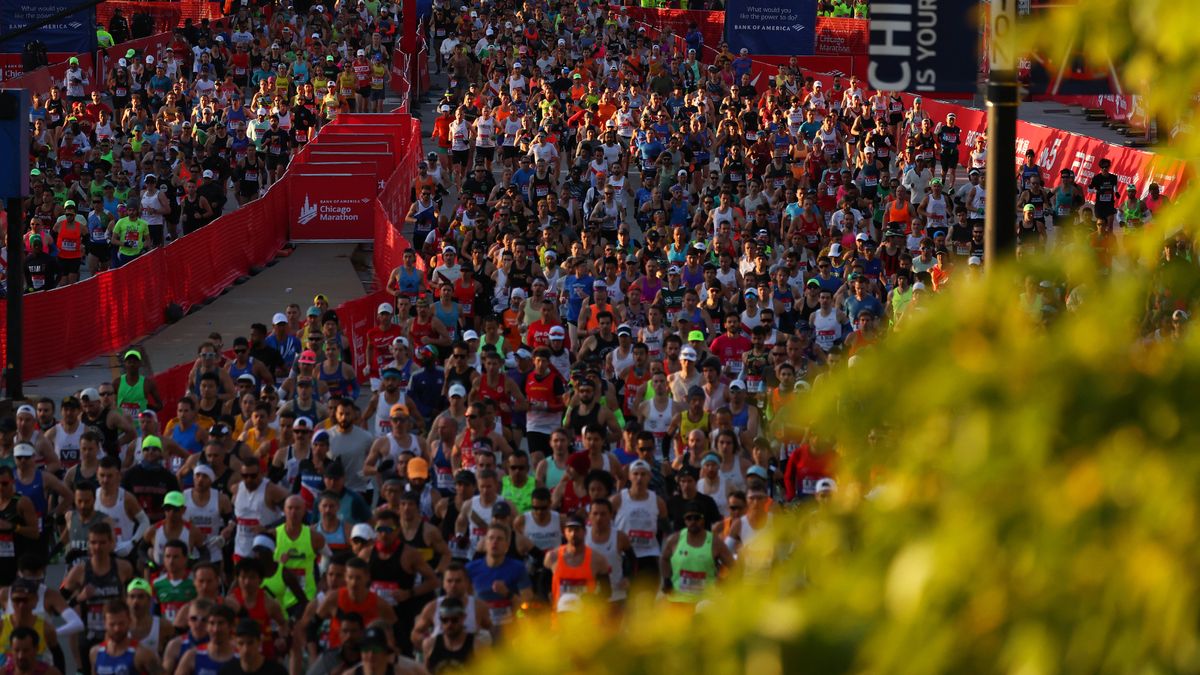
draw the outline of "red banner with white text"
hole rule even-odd
[[[821,17],[817,17],[814,54],[820,56],[864,56],[868,54],[870,21],[864,19]]]
[[[289,198],[288,221],[292,240],[304,241],[353,241],[372,240],[374,232],[374,214],[372,206],[377,184],[373,174],[367,172],[351,173],[309,173],[306,167],[292,174],[289,184]]]

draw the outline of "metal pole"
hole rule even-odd
[[[1017,113],[1019,97],[1016,70],[1015,40],[1012,33],[1016,17],[1016,0],[990,0],[989,41],[989,75],[986,93],[986,102],[988,114],[988,159],[986,181],[985,243],[985,269],[993,269],[996,262],[1011,254],[1014,249],[1016,240],[1014,207],[1017,195],[1015,170]]]
[[[23,318],[24,267],[22,237],[23,231],[23,200],[19,198],[9,198],[8,203],[7,253],[6,359],[5,380],[8,397],[14,400],[22,399]]]

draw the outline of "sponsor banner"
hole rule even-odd
[[[865,19],[818,17],[816,21],[816,37],[814,55],[844,56],[867,55],[870,36],[870,22]]]
[[[978,40],[979,31],[976,21],[977,2],[973,0],[895,0],[871,6],[868,83],[872,89],[891,91],[973,93],[977,88]]]
[[[27,42],[41,41],[49,52],[66,52],[71,54],[96,51],[96,12],[94,5],[0,44],[0,51],[8,53],[20,53]],[[78,6],[78,0],[0,0],[0,36],[42,21],[65,10]]]
[[[337,174],[293,173],[289,185],[289,229],[291,238],[297,240],[371,240],[374,233],[374,212],[372,203],[376,194],[377,184],[372,174],[362,172]]]
[[[761,93],[767,85],[769,77],[773,77],[778,71],[780,67],[789,65],[794,59],[794,66],[802,70],[847,78],[854,75],[865,81],[866,57],[838,56],[818,56],[753,56],[751,70],[751,79]]]
[[[756,55],[814,55],[816,39],[816,0],[728,0],[725,15],[725,34],[730,50],[736,53],[743,48]]]

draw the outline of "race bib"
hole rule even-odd
[[[511,622],[513,618],[513,612],[512,601],[508,599],[501,600],[487,601],[487,605],[490,617],[491,617],[493,624],[500,625],[506,624]]]
[[[706,586],[707,582],[707,575],[701,572],[685,571],[681,571],[679,581],[679,590],[688,593],[693,593],[697,594],[702,593]]]
[[[0,557],[4,557],[8,558],[15,557],[15,546],[13,534],[10,530],[9,532],[0,533]]]
[[[78,250],[78,242],[71,240],[63,241],[60,247],[62,251],[67,252],[73,252]]]

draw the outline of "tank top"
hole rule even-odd
[[[834,344],[842,335],[842,326],[838,319],[836,310],[832,310],[826,315],[819,311],[813,314],[814,337],[817,345],[826,351],[831,350]]]
[[[720,467],[719,472],[723,484],[733,490],[745,490],[745,468],[741,456],[734,456],[733,466],[728,471]],[[748,417],[749,405],[742,412]],[[735,417],[734,424],[737,429],[737,421]]]
[[[380,390],[380,399],[373,417],[375,428],[375,436],[389,435],[392,429],[390,412],[393,405],[404,402],[405,397],[402,390],[397,391],[397,401],[388,401],[386,392]]]
[[[323,526],[322,521],[319,521],[312,526],[324,537],[327,546],[330,550],[332,554],[336,555],[341,552],[349,550],[349,544],[346,540],[346,534],[344,524],[339,520],[333,530],[326,531]]]
[[[81,418],[83,424],[90,427],[95,427],[101,434],[103,438],[102,444],[102,448],[106,455],[117,455],[119,451],[119,432],[115,427],[111,427],[107,421],[110,409],[105,407],[94,419],[84,414]]]
[[[108,600],[124,597],[124,589],[118,572],[117,561],[116,557],[110,556],[110,563],[109,570],[103,574],[97,574],[93,568],[90,559],[84,561],[84,587],[91,588],[91,594],[85,604],[84,619],[87,639],[93,641],[102,639],[105,633],[104,616],[104,606]]]
[[[205,540],[212,536],[222,526],[222,520],[219,509],[219,497],[218,493],[210,489],[207,503],[201,507],[194,499],[194,489],[190,488],[184,491],[185,505],[184,520],[197,530]],[[220,558],[220,543],[211,548],[209,552],[216,552],[216,558]]]
[[[127,381],[127,376],[122,376],[119,380],[117,398],[120,409],[132,418],[136,418],[139,413],[147,408],[147,399],[145,393],[145,375],[139,375],[137,381],[131,385]]]
[[[351,613],[358,613],[362,618],[364,625],[369,625],[379,617],[379,606],[380,598],[374,593],[368,592],[364,600],[356,602],[351,599],[348,587],[343,587],[337,590],[337,609],[330,623],[329,644],[331,648],[341,647],[340,626],[340,621],[338,617]]]
[[[700,421],[693,421],[690,419],[689,412],[685,410],[681,415],[680,430],[680,438],[687,439],[691,432],[698,429],[707,433],[709,428],[709,414],[707,410],[702,414]]]
[[[27,483],[20,480],[18,472],[13,472],[14,486],[17,494],[25,496],[32,502],[38,517],[37,523],[39,532],[41,532],[43,519],[48,509],[48,503],[42,468],[37,468],[31,481]]]
[[[545,480],[547,488],[553,490],[559,483],[565,474],[565,466],[560,466],[551,455],[547,460],[547,468]]]
[[[674,590],[670,597],[672,602],[695,603],[706,589],[716,578],[716,564],[712,554],[713,534],[710,530],[705,533],[704,543],[698,546],[693,546],[688,543],[687,531],[683,531],[680,535],[675,549],[671,557],[672,579]]]
[[[266,592],[261,588],[255,589],[255,601],[253,606],[249,605],[240,587],[235,585],[231,594],[241,607],[239,617],[254,619],[262,628],[263,642],[263,654],[269,659],[274,658],[275,654],[272,626],[272,620],[267,610],[266,601]]]
[[[11,527],[8,531],[0,532],[0,572],[10,579],[16,576],[17,554],[17,540]],[[5,507],[0,510],[0,519],[11,524],[15,527],[23,522],[18,510],[18,496],[14,494]]]
[[[658,518],[657,498],[652,491],[643,500],[633,500],[627,488],[621,491],[621,504],[614,520],[614,527],[625,534],[629,538],[634,555],[639,558],[657,556],[662,552],[657,538]]]
[[[136,648],[131,641],[120,655],[109,654],[106,640],[98,652],[93,666],[95,675],[127,675],[139,672],[135,667]]]
[[[414,574],[404,570],[401,562],[401,558],[405,545],[402,541],[390,557],[385,559],[380,556],[378,549],[372,549],[368,563],[371,579],[370,589],[383,600],[393,606],[400,604],[395,598],[395,593],[402,589],[411,591],[416,583],[416,578]]]
[[[668,397],[665,410],[658,410],[653,399],[649,400],[646,419],[644,423],[645,430],[652,433],[661,450],[664,446],[663,441],[667,438],[667,434],[674,411],[674,401]]]
[[[479,380],[478,392],[481,398],[493,401],[498,404],[502,403],[507,404],[511,406],[511,397],[507,394],[506,387],[508,379],[502,372],[498,377],[499,382],[494,385],[489,381],[489,376],[485,373]],[[501,411],[497,404],[497,409],[500,413],[501,420],[505,426],[511,425],[512,413],[510,412]]]
[[[611,359],[612,369],[614,373],[620,373],[631,368],[634,362],[634,356],[632,348],[623,357],[619,349],[614,348],[612,352]]]
[[[931,193],[927,198],[928,202],[926,208],[928,215],[928,228],[938,228],[945,227],[947,223],[948,211],[948,202],[947,197],[943,195],[936,199]]]
[[[326,373],[323,361],[318,367],[318,373],[319,379],[327,385],[329,393],[331,397],[345,397],[350,395],[353,390],[353,382],[345,377],[341,362],[339,361],[336,370],[332,373]]]
[[[165,529],[165,521],[160,521],[153,526],[154,533],[151,551],[151,560],[155,563],[161,566],[163,562],[163,556],[164,548],[167,542],[173,539],[178,539],[187,543],[190,539],[191,524],[185,521],[183,525],[183,529],[177,537],[168,536]],[[195,557],[195,551],[189,546],[186,555],[189,557]]]
[[[64,471],[78,465],[80,461],[80,439],[86,427],[82,423],[78,423],[74,432],[68,432],[61,422],[56,425],[56,430],[54,442],[54,449],[62,465]]]
[[[892,201],[886,209],[885,219],[885,223],[899,222],[904,224],[904,230],[907,234],[911,229],[911,222],[912,216],[907,204],[898,199]]]
[[[525,536],[532,542],[535,547],[542,551],[552,550],[562,544],[561,515],[555,511],[549,511],[550,519],[546,525],[537,524],[531,512],[524,513],[522,517]]]
[[[114,535],[117,542],[129,541],[133,535],[136,527],[135,523],[127,514],[125,507],[126,491],[122,488],[118,488],[117,496],[113,505],[107,505],[103,503],[100,487],[96,489],[95,511],[109,517],[113,521]]]
[[[571,593],[581,596],[595,592],[596,586],[596,580],[592,567],[593,550],[584,545],[583,554],[583,560],[576,566],[569,565],[566,561],[567,550],[565,545],[559,547],[556,562],[552,572],[552,600],[555,607],[563,594]]]
[[[238,378],[242,375],[248,374],[253,376],[254,372],[254,361],[252,357],[248,357],[246,366],[239,366],[236,361],[231,361],[229,364],[229,375],[232,380],[236,382]]]
[[[285,555],[290,554],[289,560],[280,563],[280,570],[297,578],[304,590],[307,598],[311,599],[315,597],[317,589],[317,580],[314,572],[317,560],[317,554],[312,543],[312,529],[308,526],[302,526],[299,535],[293,539],[286,533],[286,524],[280,524],[276,529],[276,544],[275,557],[276,561],[282,561]],[[285,594],[285,609],[289,608],[298,601],[289,588]]]
[[[597,541],[593,530],[589,525],[585,540],[586,545],[597,554],[603,556],[609,564],[610,570],[609,577],[611,589],[610,601],[616,602],[626,598],[627,591],[619,587],[623,578],[622,557],[618,547],[618,530],[611,528],[606,542]]]
[[[723,474],[719,473],[715,485],[710,484],[703,476],[697,481],[697,492],[710,496],[716,503],[719,511],[722,517],[729,517],[727,500],[728,486]]]
[[[236,657],[236,653],[231,653],[231,655],[222,661],[218,661],[213,658],[209,651],[210,645],[206,643],[195,647],[194,666],[194,675],[217,675],[224,666],[232,662]]]
[[[83,227],[77,219],[64,219],[59,231],[57,242],[60,259],[76,260],[82,257],[82,249]]]
[[[279,516],[276,510],[268,507],[266,503],[266,488],[268,481],[262,480],[257,488],[253,491],[246,490],[244,485],[240,487],[234,501],[234,507],[236,522],[236,528],[234,552],[240,559],[252,556],[252,543],[255,536],[257,527],[277,520]]]
[[[88,521],[83,521],[77,510],[72,510],[69,514],[67,519],[68,537],[68,547],[66,556],[68,564],[73,563],[75,558],[88,555],[87,543],[87,536],[90,526],[105,519],[105,515],[97,511]]]
[[[492,516],[494,505],[500,501],[499,497],[492,505],[485,507],[480,500],[480,495],[475,495],[467,504],[467,513],[474,513],[484,525],[480,525],[475,519],[468,516],[469,548],[471,554],[478,549],[478,545],[486,533],[487,524],[492,521]]]
[[[474,633],[468,632],[462,645],[457,650],[450,650],[439,633],[435,640],[433,648],[425,665],[429,672],[433,673],[444,672],[456,672],[464,668],[468,663],[473,653]]]
[[[145,191],[143,191],[140,199],[142,218],[148,225],[162,225],[164,222],[164,215],[155,211],[160,207],[157,190],[153,193],[149,194]]]
[[[444,450],[444,444],[440,440],[436,445],[432,463],[434,468],[436,489],[444,496],[448,497],[454,495],[454,476],[452,464]]]

